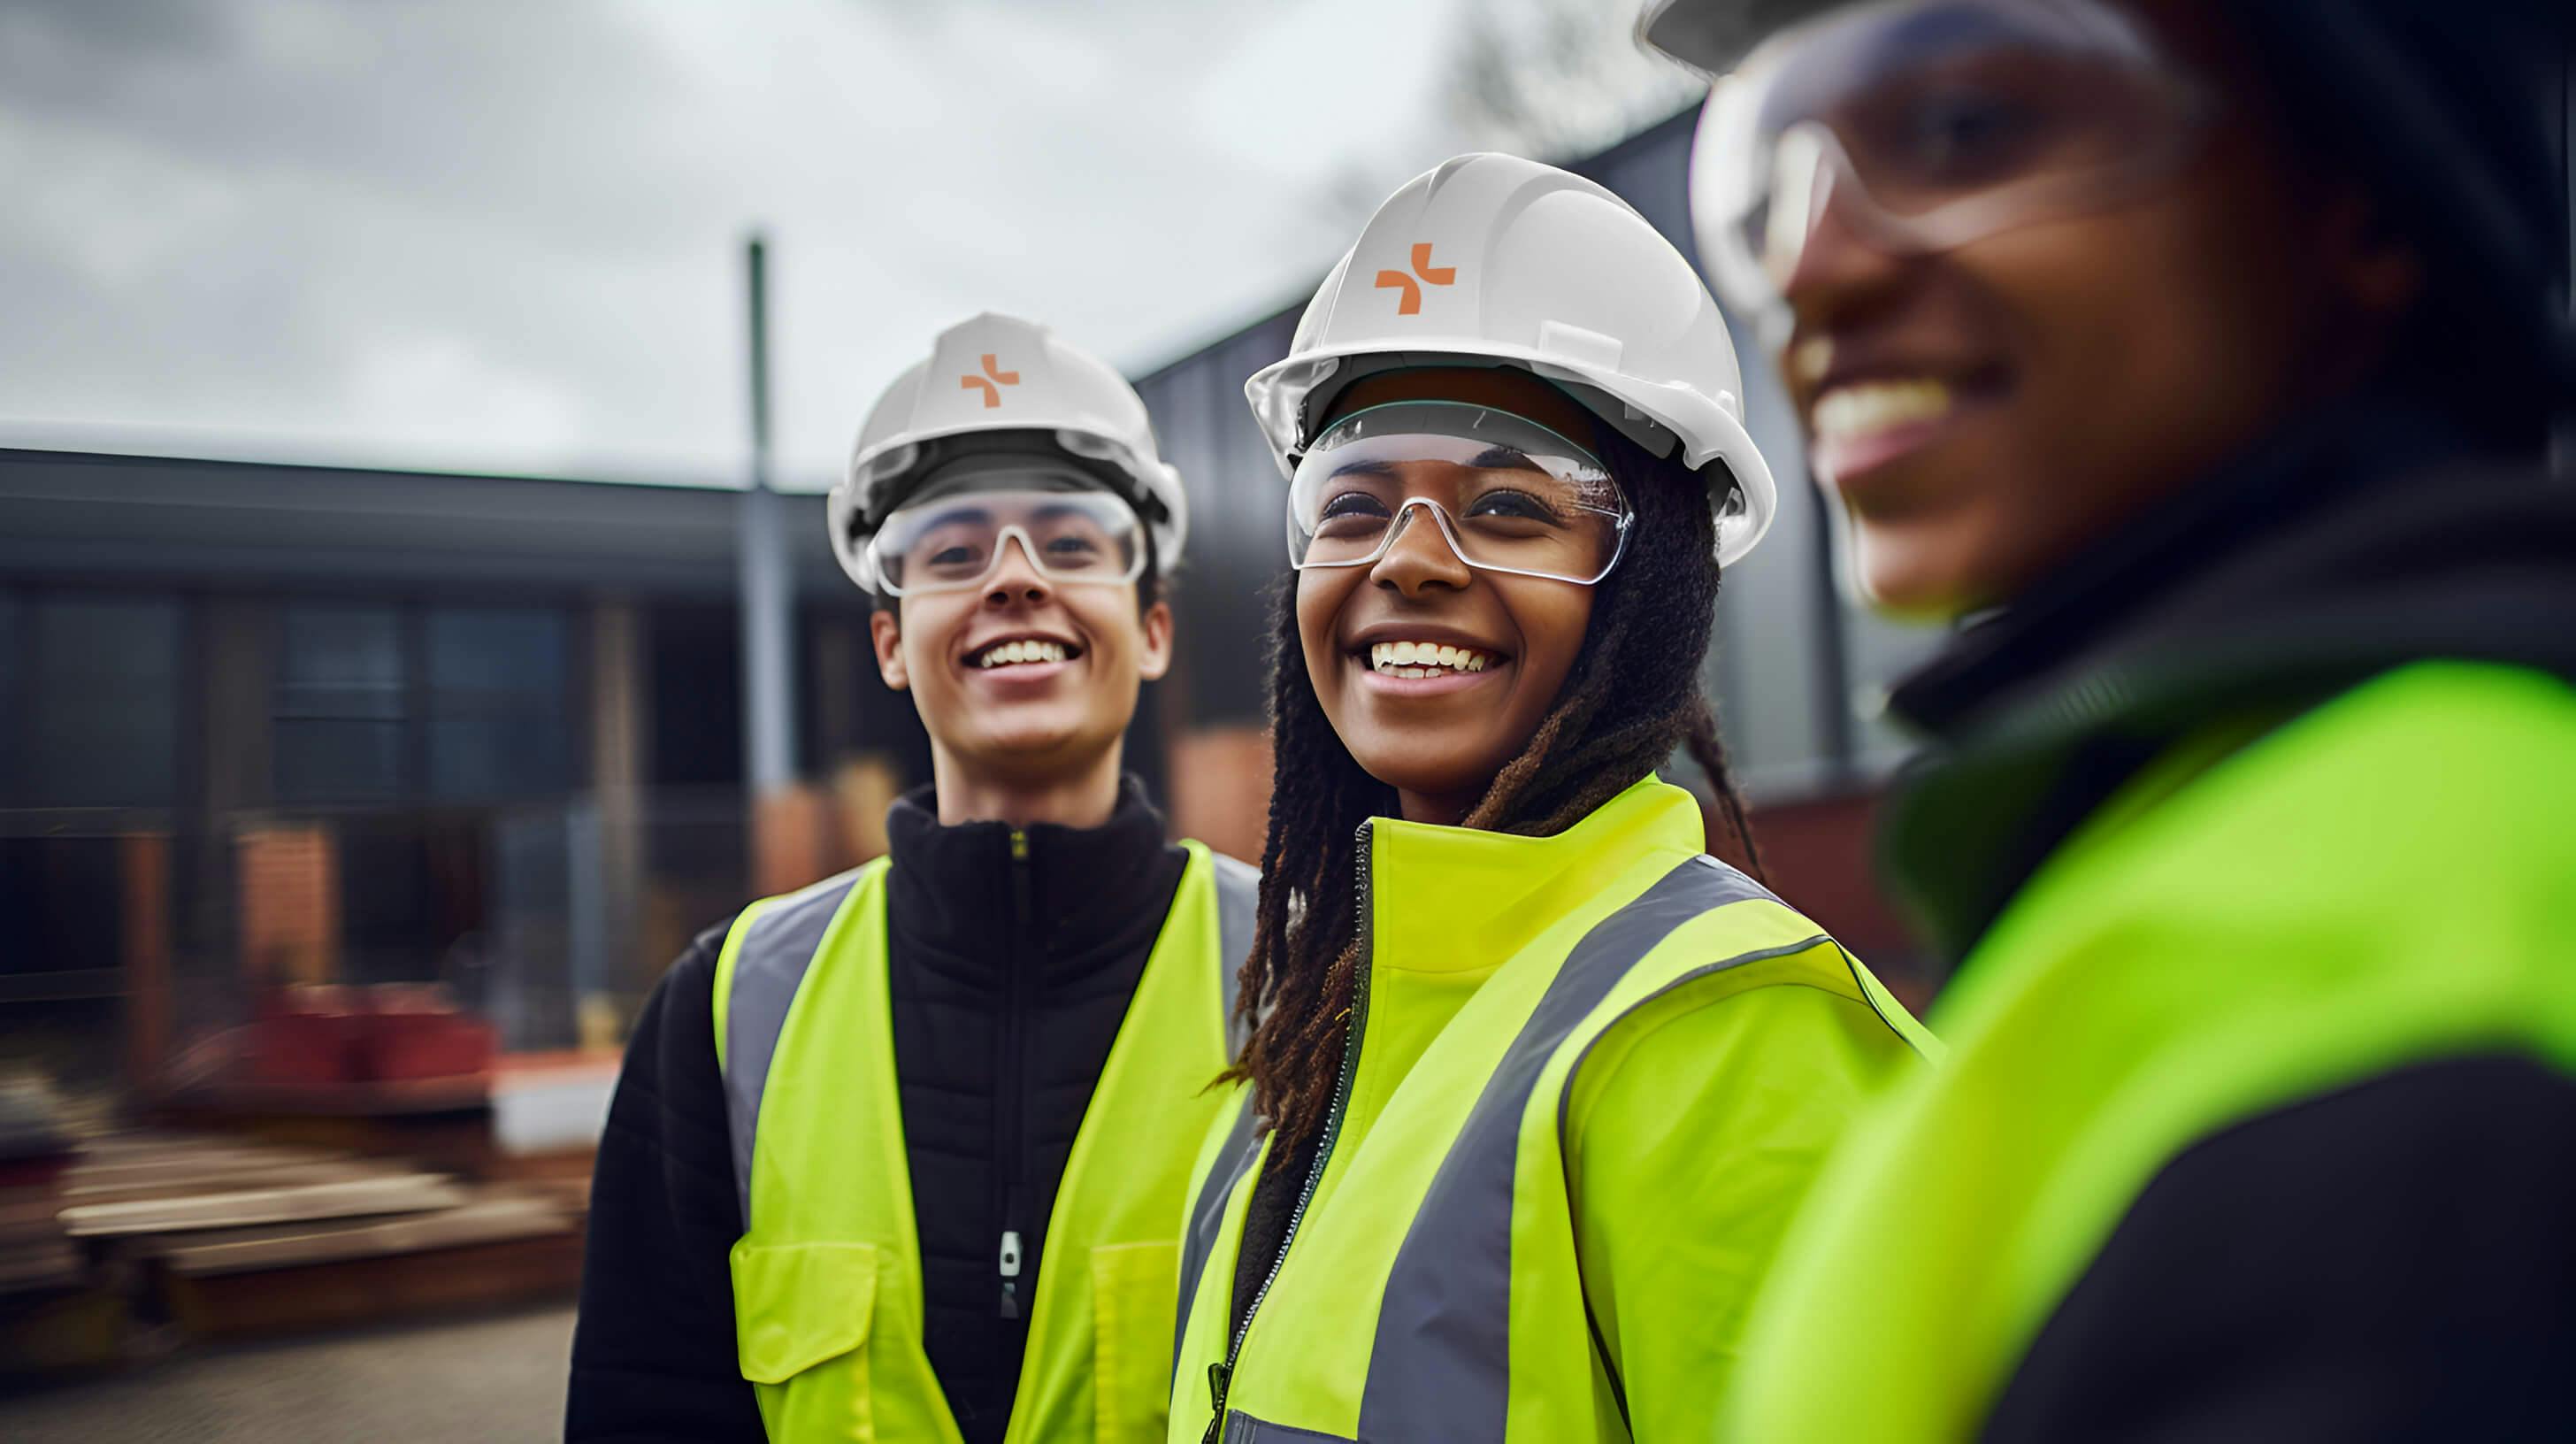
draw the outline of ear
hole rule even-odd
[[[871,638],[882,679],[889,688],[896,691],[908,691],[908,671],[901,652],[899,623],[896,612],[882,609],[870,612],[870,626]]]
[[[1138,670],[1142,681],[1160,680],[1169,670],[1172,652],[1173,617],[1169,604],[1158,599],[1143,615],[1140,622],[1141,644],[1138,659]]]

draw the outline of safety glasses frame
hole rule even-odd
[[[921,509],[947,506],[980,497],[1009,498],[1041,503],[1063,503],[1070,497],[1099,497],[1113,505],[1133,539],[1125,566],[1115,574],[1100,570],[1065,571],[1049,566],[1035,538],[1021,521],[1004,522],[992,530],[993,545],[985,565],[972,577],[903,584],[887,566],[887,537],[914,507],[897,508],[867,541],[869,566],[879,588],[892,597],[978,590],[1001,570],[1005,554],[1015,542],[1034,573],[1055,585],[1131,585],[1142,577],[1147,567],[1151,539],[1145,523],[1124,500],[1105,492],[1027,492],[999,489],[989,492],[966,492],[921,505]]]
[[[1829,213],[1842,219],[1864,243],[1891,255],[1934,255],[2013,229],[2114,206],[2171,173],[2194,153],[2218,108],[2214,93],[2146,36],[2137,21],[2100,0],[2025,0],[2032,14],[2118,40],[2101,63],[2147,81],[2167,114],[2166,128],[2116,164],[2092,171],[2029,175],[1970,190],[1917,211],[1893,209],[1874,194],[1841,133],[1828,120],[1808,115],[1766,131],[1765,109],[1810,45],[1830,43],[1865,54],[1853,35],[1866,26],[1894,26],[1946,7],[2009,12],[2013,0],[1961,5],[1961,0],[1885,0],[1832,13],[1773,37],[1740,70],[1715,82],[1690,159],[1695,217],[1710,276],[1722,299],[1746,311],[1769,312],[1782,308],[1789,277]],[[1757,211],[1765,212],[1757,238],[1750,223]],[[1839,95],[1863,94],[1868,87],[1850,87]]]
[[[1481,571],[1566,582],[1582,586],[1595,586],[1609,575],[1622,559],[1635,516],[1631,508],[1614,513],[1602,508],[1583,508],[1613,519],[1613,547],[1602,568],[1588,577],[1481,562],[1469,556],[1447,508],[1431,497],[1407,497],[1397,506],[1377,546],[1367,556],[1325,561],[1298,558],[1292,538],[1290,553],[1291,567],[1298,571],[1374,566],[1383,559],[1410,524],[1409,513],[1417,509],[1429,511],[1446,545],[1462,564]]]

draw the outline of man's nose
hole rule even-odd
[[[985,603],[995,606],[1041,602],[1051,596],[1051,585],[1036,564],[1025,539],[1015,534],[1001,539],[993,570],[986,582]]]

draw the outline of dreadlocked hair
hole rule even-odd
[[[1706,773],[1747,870],[1761,876],[1759,857],[1699,673],[1710,642],[1720,578],[1704,481],[1675,461],[1656,458],[1608,426],[1596,426],[1596,445],[1635,512],[1626,554],[1598,587],[1580,655],[1558,698],[1521,753],[1503,766],[1461,825],[1524,835],[1552,835],[1569,827],[1685,749]],[[1397,814],[1396,792],[1364,771],[1334,731],[1307,675],[1297,621],[1293,572],[1274,592],[1269,694],[1274,771],[1253,944],[1242,970],[1237,1015],[1255,1022],[1243,1051],[1222,1079],[1252,1081],[1255,1110],[1278,1135],[1271,1156],[1284,1165],[1319,1134],[1336,1087],[1362,959],[1355,913],[1358,832],[1369,818]]]

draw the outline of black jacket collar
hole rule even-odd
[[[1078,981],[1128,952],[1141,925],[1149,941],[1169,904],[1174,847],[1165,840],[1165,821],[1131,776],[1123,781],[1118,807],[1101,827],[1086,829],[1039,823],[1024,829],[1025,858],[1014,857],[1014,828],[996,820],[941,826],[934,793],[926,786],[902,797],[889,812],[889,924],[900,946],[961,981],[1000,980],[1009,968],[1048,985]]]
[[[2459,434],[2407,405],[2368,397],[2323,411],[2282,431],[2055,576],[2004,612],[1972,627],[1894,693],[1891,709],[1935,744],[1901,787],[1881,842],[1887,872],[1943,957],[1954,962],[2055,846],[2144,763],[2193,730],[2226,719],[2286,718],[2389,668],[2436,656],[2501,661],[2576,674],[2576,490],[2527,466],[2479,461]]]

